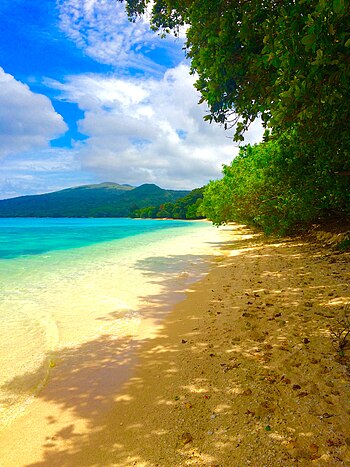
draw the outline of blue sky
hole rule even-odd
[[[143,183],[155,183],[165,188],[184,189],[194,188],[220,176],[221,165],[230,161],[238,151],[230,139],[230,135],[218,126],[205,124],[203,117],[207,110],[205,105],[198,105],[199,97],[193,86],[194,77],[189,74],[189,66],[184,57],[183,47],[184,39],[169,38],[161,39],[149,29],[147,18],[140,19],[136,24],[128,23],[123,5],[115,0],[0,0],[0,23],[2,27],[2,40],[0,46],[0,199],[27,194],[43,193],[72,186],[109,181],[139,185]],[[246,140],[253,143],[261,138],[261,128],[255,124]]]

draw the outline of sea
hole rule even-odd
[[[103,336],[138,338],[144,321],[156,326],[176,302],[184,298],[186,289],[208,272],[215,248],[219,242],[219,231],[209,223],[174,220],[106,219],[88,219],[8,218],[0,221],[0,428],[7,426],[24,411],[50,378],[50,373],[57,364],[60,353],[72,348],[78,348]]]

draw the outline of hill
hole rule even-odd
[[[136,209],[142,208],[151,205],[157,205],[168,202],[173,202],[189,193],[188,191],[166,190],[152,184],[145,184],[138,187],[133,187],[129,185],[120,185],[116,183],[108,182],[100,184],[80,186],[46,194],[25,196],[3,200],[0,200],[0,217],[127,217]]]

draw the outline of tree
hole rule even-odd
[[[208,206],[205,198],[203,209],[213,210],[213,218],[232,215],[240,217],[237,209],[241,209],[241,215],[250,210],[256,223],[260,222],[253,212],[266,219],[265,211],[276,214],[276,222],[282,221],[289,226],[298,221],[298,211],[303,221],[321,213],[349,215],[350,165],[350,2],[346,0],[154,0],[151,17],[151,27],[164,35],[174,30],[176,35],[182,25],[187,24],[186,56],[191,60],[191,70],[198,75],[196,87],[210,108],[206,120],[223,124],[226,128],[236,124],[235,140],[241,141],[250,123],[259,117],[270,131],[260,149],[255,148],[248,162],[241,162],[242,176],[234,169],[234,180],[240,180],[234,191],[235,205],[227,205],[227,193],[231,193],[229,168],[225,168],[223,181],[211,183],[205,192],[218,202]],[[150,0],[128,0],[127,10],[132,21],[151,4]],[[263,190],[270,188],[267,183],[274,187],[276,192],[269,201],[263,200]],[[268,152],[271,152],[272,167],[262,167],[258,164],[268,160]],[[257,176],[248,175],[253,169],[257,171]],[[317,203],[308,209],[306,203]],[[283,186],[280,182],[281,178],[287,183]]]
[[[159,206],[159,210],[156,215],[156,217],[163,218],[171,218],[173,215],[173,208],[174,204],[170,202],[168,202]]]
[[[331,215],[342,219],[350,214],[350,189],[344,185],[344,177],[339,177],[334,181],[326,161],[320,162],[312,146],[302,146],[293,132],[289,133],[285,132],[280,138],[252,146],[241,147],[239,156],[234,159],[231,164],[224,166],[222,179],[207,184],[201,209],[204,215],[210,219],[217,225],[233,220],[255,225],[261,228],[267,233],[283,234],[293,232],[296,228],[305,227],[318,218],[325,218]]]
[[[196,86],[209,106],[210,113],[204,118],[227,125],[236,124],[236,140],[243,140],[243,133],[258,116],[278,134],[293,127],[303,139],[310,142],[321,138],[326,141],[331,154],[349,154],[350,88],[350,32],[349,1],[342,0],[155,0],[151,17],[151,26],[164,34],[172,30],[176,33],[181,25],[188,23],[186,52],[191,61],[192,72],[198,74]],[[150,0],[128,0],[127,7],[129,17],[133,20],[146,9]],[[347,158],[341,157],[341,166]]]

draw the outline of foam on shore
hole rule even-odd
[[[2,370],[0,378],[1,397],[0,423],[5,430],[16,417],[25,411],[30,403],[47,382],[50,372],[65,359],[65,355],[80,348],[82,353],[89,344],[107,336],[109,340],[124,340],[132,345],[132,341],[144,339],[152,333],[164,315],[174,303],[182,298],[187,286],[208,270],[208,258],[214,255],[211,247],[218,239],[218,231],[207,223],[190,223],[187,227],[162,230],[76,249],[52,252],[28,258],[18,258],[6,263],[1,275],[3,301],[0,306],[0,311],[2,318],[0,346],[0,362]],[[126,369],[120,371],[127,376]]]

